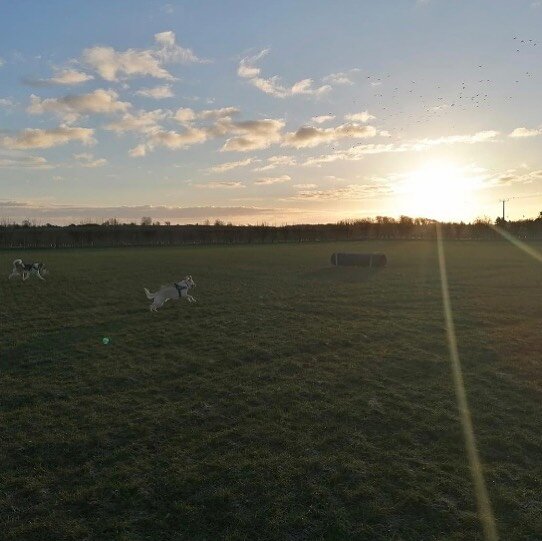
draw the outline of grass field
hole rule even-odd
[[[0,411],[1,449],[0,508],[3,539],[10,540],[373,540],[482,540],[452,382],[443,316],[437,253],[435,242],[366,243],[146,249],[0,252],[2,274],[7,278],[14,257],[45,261],[51,272],[47,282],[0,280]],[[542,265],[507,243],[447,242],[445,248],[459,348],[475,432],[502,541],[542,540],[542,338]],[[198,305],[170,301],[158,314],[151,314],[142,288],[180,279],[187,273],[194,275]],[[330,268],[329,254],[340,251],[385,251],[389,267],[379,271],[355,268]]]

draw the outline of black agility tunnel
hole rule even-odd
[[[337,266],[353,266],[376,267],[384,267],[387,262],[386,254],[356,253],[333,253],[331,257],[331,264]]]

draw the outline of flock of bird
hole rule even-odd
[[[373,91],[374,104],[373,109],[381,122],[386,120],[400,118],[400,122],[394,121],[394,131],[397,137],[414,125],[425,124],[459,111],[472,111],[479,109],[490,111],[492,107],[498,106],[500,101],[507,102],[517,99],[518,94],[514,89],[520,90],[527,82],[535,79],[535,72],[519,68],[522,61],[516,60],[518,72],[504,80],[499,72],[490,74],[492,70],[483,64],[475,64],[472,71],[477,75],[463,78],[452,85],[442,82],[428,86],[425,80],[412,81],[407,85],[389,85],[393,80],[391,74],[376,76],[370,74],[366,77]],[[513,36],[516,54],[526,53],[538,46],[534,39],[523,39]],[[354,99],[354,104],[362,100]],[[453,128],[453,116],[450,121]]]

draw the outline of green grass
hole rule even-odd
[[[436,245],[432,242],[367,243],[149,249],[0,252],[2,273],[7,277],[14,257],[45,261],[52,272],[45,283],[0,280],[0,431],[0,514],[3,540],[348,540],[482,540],[455,401],[443,317]],[[469,401],[486,480],[502,541],[542,539],[542,459],[541,390],[542,266],[508,243],[449,242],[445,244],[454,316]],[[188,273],[194,275],[198,305],[170,301],[158,314],[151,314],[142,289],[178,279]],[[338,251],[385,251],[389,265],[381,271],[329,267],[330,253]]]

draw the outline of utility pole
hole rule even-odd
[[[503,199],[499,201],[502,203],[502,219],[504,223],[505,221],[505,206],[507,201],[508,203],[509,199]]]

